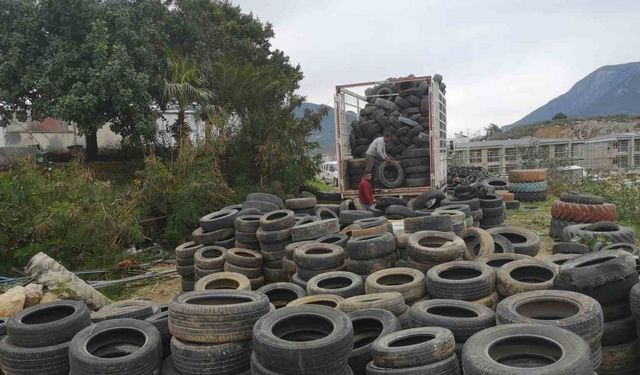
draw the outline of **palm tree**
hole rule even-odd
[[[188,136],[191,129],[185,119],[185,114],[187,109],[195,105],[203,107],[209,104],[214,98],[213,92],[204,87],[200,70],[196,62],[190,58],[171,54],[168,58],[166,71],[164,75],[163,98],[165,107],[169,104],[176,105],[178,112],[178,118],[171,127],[172,132],[179,148],[185,142],[189,140]]]

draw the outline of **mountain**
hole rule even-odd
[[[311,140],[319,143],[321,153],[325,156],[334,161],[336,157],[336,142],[335,119],[335,112],[332,107],[328,107],[329,109],[327,114],[322,120],[321,124],[322,128],[311,135]],[[308,109],[314,111],[319,109],[322,105],[318,104],[305,102],[296,109],[294,113],[297,118],[303,117],[305,110]]]
[[[640,114],[640,62],[605,66],[594,71],[578,82],[567,92],[535,110],[520,120],[511,125],[503,126],[503,131],[509,130],[511,127],[551,120],[554,115],[561,112],[570,117],[576,117],[580,118],[601,116],[620,115],[633,115]]]

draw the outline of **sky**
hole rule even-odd
[[[332,105],[335,86],[341,84],[383,80],[389,77],[442,74],[447,87],[448,132],[475,133],[491,123],[506,125],[517,121],[535,109],[569,90],[574,83],[601,66],[640,61],[640,1],[636,0],[507,0],[393,0],[232,0],[246,12],[251,12],[261,20],[272,24],[276,35],[272,43],[273,47],[284,51],[294,63],[299,63],[305,75],[300,91],[311,102]]]

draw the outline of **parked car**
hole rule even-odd
[[[324,182],[332,185],[333,186],[338,186],[338,170],[337,161],[329,161],[323,163],[321,167],[320,179]]]

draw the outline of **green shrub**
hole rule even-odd
[[[29,162],[24,162],[8,172],[0,175],[0,257],[0,271],[5,272],[13,266],[23,267],[30,257],[41,250],[72,269],[82,266],[98,266],[111,265],[117,260],[119,251],[144,237],[136,219],[137,212],[135,199],[128,199],[115,193],[109,182],[96,180],[92,172],[78,163],[59,168],[44,168]]]

